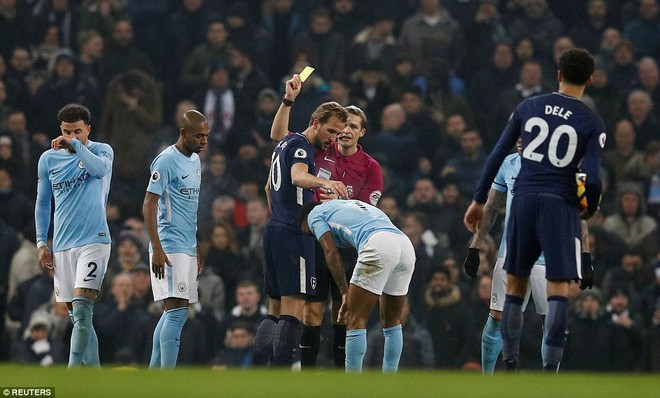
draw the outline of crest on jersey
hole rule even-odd
[[[599,135],[599,143],[602,149],[603,148],[604,148],[606,141],[606,134],[607,133],[603,132]]]
[[[151,176],[151,182],[153,182],[155,183],[160,181],[161,177],[161,176],[158,170],[157,170],[153,172]]]
[[[492,293],[491,299],[491,303],[493,304],[497,304],[498,302],[498,298],[497,293]]]
[[[354,193],[353,188],[351,185],[347,185],[348,197],[348,198],[352,198]]]
[[[85,168],[82,161],[81,160],[78,164],[78,167],[82,169],[83,169]]]
[[[180,282],[177,287],[180,292],[185,292],[187,289],[187,284],[184,282]]]
[[[307,153],[304,149],[300,148],[294,152],[294,157],[297,158],[307,158]]]

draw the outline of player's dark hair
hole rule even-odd
[[[83,105],[76,103],[70,103],[61,108],[58,113],[58,120],[61,124],[61,122],[74,123],[83,120],[86,125],[89,125],[91,118],[91,114],[88,108]]]
[[[302,206],[298,216],[298,225],[302,225],[303,220],[306,220],[309,213],[317,206],[321,204],[321,202],[315,201],[311,202],[308,202]]]
[[[364,112],[358,107],[353,105],[348,105],[350,106],[345,107],[346,111],[349,113],[359,117],[361,120],[361,128],[365,128],[367,123],[367,118]]]
[[[561,71],[563,78],[567,83],[577,85],[582,85],[586,83],[594,72],[595,66],[595,62],[593,57],[586,49],[580,48],[571,48],[562,53],[559,59],[559,70]]]
[[[311,125],[315,119],[319,120],[320,124],[324,124],[333,116],[338,118],[342,122],[346,123],[348,118],[348,113],[343,106],[336,102],[330,101],[331,102],[326,102],[317,107],[311,116],[309,124]]]

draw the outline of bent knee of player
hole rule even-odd
[[[319,326],[322,322],[324,306],[324,302],[307,302],[303,309],[303,324],[310,326]]]

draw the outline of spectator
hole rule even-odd
[[[247,131],[240,138],[239,142],[248,142],[253,139],[252,135],[247,133],[253,122],[254,116],[254,108],[257,102],[258,93],[269,86],[269,81],[266,74],[260,67],[255,64],[255,54],[250,46],[243,44],[236,44],[230,52],[230,57],[232,88],[236,102],[236,106],[235,121],[239,129]]]
[[[606,124],[606,131],[613,131],[616,123],[620,118],[620,106],[621,100],[617,88],[611,83],[608,70],[602,63],[598,62],[592,75],[592,83],[585,89],[585,95],[591,97],[595,103],[596,110],[603,118]]]
[[[599,51],[601,43],[601,39],[605,30],[612,25],[609,20],[609,13],[608,2],[605,0],[588,0],[586,10],[586,16],[579,22],[574,25],[568,32],[568,34],[578,48],[585,48],[593,54],[595,54]]]
[[[640,314],[635,313],[630,307],[629,293],[627,289],[617,287],[610,293],[610,297],[605,309],[607,315],[616,326],[622,330],[623,334],[623,343],[626,349],[629,354],[627,360],[618,365],[625,371],[636,370],[635,366],[636,359],[641,358],[643,341],[643,319]]]
[[[659,15],[660,9],[656,0],[639,0],[638,5],[638,18],[624,25],[623,36],[631,41],[634,45],[634,52],[637,59],[641,58],[645,56],[649,56],[660,59],[660,22]]]
[[[101,85],[109,84],[116,76],[129,72],[133,69],[137,69],[151,76],[154,76],[154,68],[151,60],[147,54],[137,47],[134,40],[133,24],[127,19],[119,19],[115,22],[112,36],[100,62],[101,78]]]
[[[440,0],[420,0],[420,11],[403,22],[398,40],[399,48],[410,52],[415,58],[415,63],[419,73],[431,65],[439,63],[447,66],[454,71],[459,70],[465,55],[466,43],[462,27],[441,4]]]
[[[142,256],[143,247],[136,236],[129,232],[122,232],[118,238],[114,248],[116,249],[116,259],[109,264],[98,299],[99,302],[104,301],[110,298],[109,293],[115,276],[121,273],[128,273],[140,267],[150,268],[144,262]]]
[[[508,38],[506,31],[498,11],[498,0],[479,0],[481,1],[469,3],[478,3],[475,10],[469,17],[469,21],[463,25],[465,29],[465,36],[467,40],[467,52],[461,74],[465,80],[471,80],[478,71],[489,66],[489,61],[493,56],[498,43],[504,43]],[[511,51],[510,45],[508,50]]]
[[[372,61],[377,60],[383,62],[383,71],[390,76],[394,70],[394,66],[396,50],[396,39],[394,35],[395,20],[394,15],[387,12],[381,9],[376,9],[374,12],[373,22],[354,36],[346,36],[346,38],[352,40],[352,48],[350,51],[350,61],[348,66],[349,72],[354,72],[362,69]],[[348,104],[341,104],[345,106]]]
[[[486,156],[483,150],[483,142],[478,131],[474,130],[467,130],[462,133],[460,143],[460,152],[450,158],[441,173],[443,178],[452,175],[457,179],[462,194],[467,197],[471,197],[475,190],[477,181],[486,160]]]
[[[79,33],[90,29],[94,29],[100,34],[103,41],[109,41],[112,37],[115,23],[118,20],[126,17],[126,6],[129,1],[123,0],[93,0],[85,2],[82,7],[79,28]],[[78,49],[83,50],[78,41],[79,46]]]
[[[156,82],[146,73],[136,69],[117,75],[110,84],[104,101],[103,112],[99,128],[100,132],[104,139],[115,151],[115,158],[111,190],[109,195],[121,206],[125,214],[133,214],[139,206],[144,196],[144,182],[148,177],[148,165],[144,156],[152,147],[155,133],[162,123],[163,106],[161,96]]]
[[[621,119],[616,125],[614,132],[614,147],[605,151],[603,155],[604,166],[609,170],[611,176],[610,183],[614,186],[630,181],[635,182],[642,182],[643,178],[644,158],[643,153],[635,149],[635,140],[636,136],[634,128],[631,122],[625,119]]]
[[[245,266],[244,258],[240,254],[241,248],[234,229],[231,223],[220,222],[212,228],[208,245],[208,251],[205,257],[205,266],[209,268],[223,280],[226,294],[225,299],[226,310],[231,308],[236,304],[235,290]]]
[[[296,9],[294,9],[294,0],[271,0],[263,2],[266,7],[263,18],[263,26],[272,41],[271,51],[264,58],[270,59],[270,81],[273,83],[278,82],[282,76],[289,75],[294,59],[293,43],[300,30],[304,28],[304,16]]]
[[[28,364],[37,364],[42,367],[49,367],[56,363],[62,363],[64,360],[62,351],[62,347],[58,345],[58,341],[51,338],[50,333],[52,328],[52,324],[49,318],[44,314],[37,312],[32,316],[23,341],[19,346],[17,356],[13,359],[19,363]]]
[[[357,79],[353,85],[350,94],[357,102],[352,104],[357,106],[364,111],[368,121],[367,131],[378,131],[382,127],[379,121],[385,107],[391,103],[392,97],[382,69],[381,61],[375,60],[367,63],[361,70],[357,72]],[[365,138],[369,139],[370,135]]]
[[[331,0],[331,12],[333,19],[333,24],[334,28],[337,32],[341,33],[345,40],[352,41],[358,33],[366,24],[364,16],[359,11],[356,6],[357,0]],[[377,11],[379,8],[373,8]]]
[[[617,213],[611,215],[605,218],[604,228],[609,231],[621,237],[629,247],[636,250],[640,250],[643,254],[644,258],[653,258],[658,251],[658,241],[657,224],[655,220],[647,214],[646,204],[640,187],[634,183],[627,183],[620,186],[618,190],[618,203],[619,207]]]
[[[53,25],[58,27],[62,47],[75,51],[77,50],[75,36],[78,31],[81,15],[81,11],[77,4],[70,0],[53,0],[44,3],[42,7],[34,10],[34,17],[32,21],[31,35],[33,39],[43,37],[44,32],[48,27]]]
[[[451,282],[449,270],[444,267],[438,267],[431,272],[424,295],[426,311],[426,325],[432,337],[435,360],[435,367],[441,369],[461,369],[466,363],[477,360],[471,357],[478,351],[478,343],[477,330],[473,316],[469,309],[467,299],[462,297],[459,287]]]
[[[101,81],[100,61],[103,56],[104,45],[105,41],[98,31],[92,29],[90,30],[81,31],[78,35],[77,41],[79,50],[77,61],[77,72],[79,76],[83,76],[95,82],[99,88],[101,94],[105,94],[105,87],[100,85]]]
[[[30,19],[29,10],[16,1],[8,1],[0,3],[0,55],[5,59],[10,57],[12,49],[17,46],[24,46],[29,43],[30,37],[28,33],[30,25]]]
[[[305,52],[309,58],[309,64],[314,66],[319,76],[326,80],[344,74],[346,67],[346,52],[345,39],[343,35],[333,29],[333,23],[332,16],[327,9],[321,8],[313,12],[309,19],[309,27],[298,35],[294,40],[292,49],[294,54],[301,52]]]
[[[206,37],[206,42],[197,45],[187,57],[182,69],[181,73],[179,86],[181,95],[191,95],[195,92],[205,87],[208,81],[210,73],[210,66],[214,60],[223,63],[229,62],[231,46],[228,43],[228,31],[224,22],[217,20],[212,20],[207,24]]]
[[[551,46],[554,42],[562,33],[564,29],[563,23],[552,15],[546,0],[528,0],[523,2],[524,16],[515,19],[509,26],[508,33],[512,40],[516,41],[523,37],[527,37],[531,38],[534,44],[536,58],[550,59],[552,52]]]
[[[232,293],[235,297],[237,304],[229,310],[218,324],[216,334],[216,347],[221,347],[227,343],[226,339],[228,338],[233,325],[238,322],[243,322],[251,334],[255,334],[258,327],[261,322],[267,315],[267,308],[261,302],[261,295],[257,285],[253,282],[248,280],[243,280],[237,284],[235,289]]]
[[[608,72],[608,75],[612,83],[618,90],[620,95],[627,95],[630,91],[635,82],[638,72],[637,66],[635,62],[633,50],[633,43],[627,40],[621,40],[616,45],[614,49],[613,62]]]
[[[224,342],[224,347],[219,350],[212,361],[213,370],[223,370],[229,368],[246,368],[251,367],[254,350],[254,332],[245,322],[237,321],[231,325]]]
[[[627,99],[626,116],[633,124],[636,134],[636,148],[640,150],[652,139],[657,136],[658,131],[660,131],[660,122],[656,117],[653,111],[653,105],[651,97],[649,93],[643,90],[635,89],[628,94]]]
[[[660,72],[657,61],[651,57],[646,56],[639,61],[638,68],[638,83],[632,88],[636,89],[638,88],[645,91],[650,95],[652,102],[653,110],[656,120],[660,119]]]

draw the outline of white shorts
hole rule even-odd
[[[153,295],[155,301],[162,300],[168,298],[177,298],[186,299],[191,303],[198,302],[197,257],[182,253],[168,253],[167,256],[172,266],[165,265],[165,276],[161,279],[156,278],[153,270],[150,272]],[[152,252],[149,255],[150,269],[152,266]]]
[[[110,255],[111,247],[110,243],[94,243],[53,253],[53,257],[55,269],[54,276],[54,290],[57,302],[72,302],[73,298],[73,292],[75,288],[84,288],[100,291],[101,287],[107,268]]]
[[[402,296],[407,294],[413,272],[416,259],[414,248],[408,237],[404,235],[386,231],[376,233],[370,237],[358,254],[357,262],[350,283],[378,295],[383,293],[394,296]]]
[[[546,315],[547,309],[547,283],[545,277],[545,265],[534,264],[530,274],[527,291],[523,305],[523,312],[526,308],[531,294],[534,300],[536,311],[539,315]],[[503,267],[504,261],[504,257],[498,257],[493,272],[490,310],[503,311],[506,292],[507,274]]]

